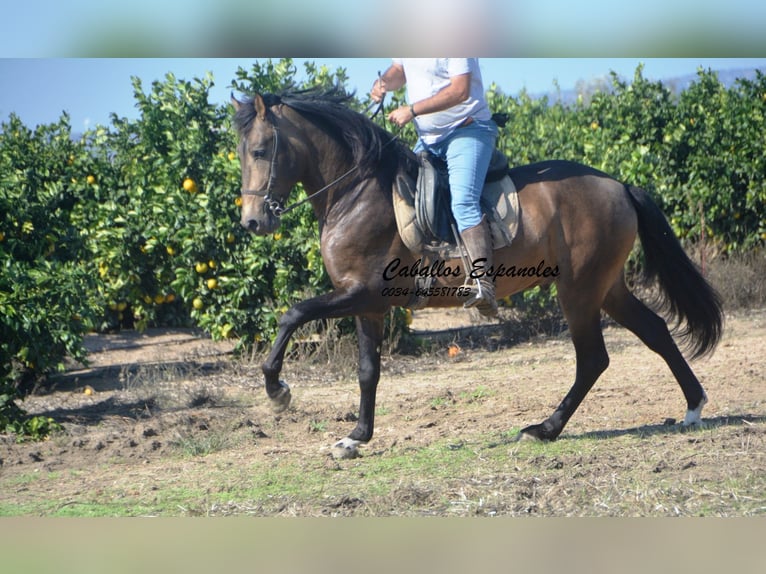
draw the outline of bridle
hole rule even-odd
[[[285,199],[272,197],[272,192],[276,177],[277,155],[279,143],[279,130],[276,123],[273,119],[270,123],[274,134],[274,141],[268,181],[265,189],[257,190],[241,189],[241,196],[255,196],[264,198],[264,204],[266,208],[273,216],[278,218],[325,192],[330,188],[343,180],[359,169],[358,165],[353,167],[317,191],[309,195],[305,198],[287,207],[284,206]],[[383,108],[385,97],[384,95],[370,119],[374,119]],[[398,139],[398,135],[394,135],[383,147],[387,146]],[[368,112],[375,103],[374,101],[364,112]]]
[[[249,195],[254,196],[263,197],[265,205],[274,216],[279,217],[285,213],[284,203],[284,199],[272,197],[272,191],[276,177],[277,155],[279,143],[279,132],[275,121],[270,122],[274,135],[274,141],[272,155],[269,170],[269,176],[266,188],[261,190],[255,190],[241,189],[241,196]]]

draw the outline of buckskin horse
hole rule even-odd
[[[277,412],[288,408],[291,398],[289,386],[279,379],[289,338],[299,326],[316,319],[354,316],[359,350],[358,378],[361,394],[357,424],[350,434],[333,445],[332,454],[339,459],[358,456],[358,446],[372,439],[385,316],[392,306],[407,306],[416,279],[401,269],[414,269],[421,254],[409,252],[397,231],[392,196],[397,173],[414,169],[413,152],[382,128],[348,106],[351,96],[337,88],[256,95],[243,102],[232,98],[242,176],[241,225],[256,235],[272,234],[278,227],[294,184],[302,182],[317,219],[323,260],[334,290],[297,303],[281,316],[278,334],[262,367],[268,397]],[[548,161],[509,169],[520,202],[518,233],[510,246],[494,251],[496,267],[538,269],[541,261],[551,272],[496,275],[496,294],[499,299],[537,285],[556,284],[559,301],[576,351],[575,382],[554,412],[542,422],[522,429],[517,438],[555,440],[609,362],[601,328],[601,310],[628,329],[665,360],[681,388],[688,406],[683,425],[699,424],[707,396],[672,337],[666,322],[627,289],[623,270],[638,233],[644,252],[644,274],[659,285],[658,302],[664,315],[676,321],[675,328],[692,359],[712,352],[722,336],[723,316],[720,298],[686,255],[659,208],[643,189],[622,183],[593,168],[567,161]],[[453,293],[464,281],[460,259],[445,263],[455,273],[437,273],[427,307],[447,307],[460,305]],[[394,261],[400,272],[390,272]]]

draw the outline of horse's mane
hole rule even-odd
[[[351,109],[348,105],[355,95],[338,86],[328,88],[318,87],[302,90],[288,90],[278,94],[266,94],[262,96],[268,109],[280,103],[286,105],[316,124],[348,150],[354,163],[365,173],[380,167],[382,161],[395,158],[394,151],[401,155],[403,146],[397,142],[396,145],[388,145],[394,137],[362,114]],[[240,134],[246,133],[250,129],[256,113],[253,105],[240,106],[234,117],[234,125]],[[252,102],[251,97],[245,103]]]

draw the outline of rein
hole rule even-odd
[[[284,199],[276,199],[271,197],[271,193],[275,178],[276,159],[278,150],[279,132],[275,123],[271,125],[274,132],[274,147],[270,167],[270,171],[268,183],[265,190],[241,190],[241,195],[250,195],[264,198],[264,202],[273,215],[280,217],[323,193],[352,174],[359,169],[358,165],[353,167],[317,191],[309,195],[305,198],[287,207],[283,206]],[[369,119],[372,120],[377,116],[384,106],[385,93],[375,111]],[[384,149],[398,139],[398,133],[383,145],[381,149]],[[374,102],[365,109],[365,113],[369,112]]]

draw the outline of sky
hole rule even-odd
[[[7,121],[10,114],[14,112],[28,126],[56,122],[64,110],[70,114],[73,132],[83,131],[98,124],[109,125],[112,111],[121,117],[135,118],[137,114],[131,81],[132,75],[141,78],[144,91],[149,91],[152,81],[163,79],[166,73],[172,72],[177,78],[191,80],[211,72],[216,82],[209,95],[211,103],[225,103],[229,101],[231,83],[239,66],[249,70],[256,59],[236,58],[51,58],[0,58],[0,123]],[[717,70],[755,68],[766,71],[766,58],[692,58],[481,58],[480,63],[485,86],[495,83],[505,93],[516,95],[523,89],[534,95],[556,90],[556,85],[563,90],[574,88],[578,80],[587,81],[607,77],[612,70],[628,81],[632,78],[638,66],[643,63],[643,76],[652,80],[663,80],[694,73],[700,68]],[[325,65],[332,70],[342,67],[347,70],[349,88],[356,89],[358,96],[365,97],[379,70],[383,72],[390,63],[390,58],[308,58],[318,66]],[[294,62],[301,76],[304,58],[295,58]]]
[[[606,0],[563,1],[559,0],[388,0],[384,3],[343,0],[136,0],[120,3],[91,0],[41,0],[6,3],[0,23],[0,123],[14,112],[29,126],[57,121],[64,109],[70,114],[73,131],[109,124],[111,112],[130,119],[136,115],[131,76],[141,77],[145,91],[168,72],[187,81],[211,71],[216,83],[209,96],[213,102],[227,103],[230,83],[239,67],[250,69],[254,60],[293,57],[300,72],[304,58],[333,69],[346,67],[350,87],[363,97],[379,71],[385,70],[392,56],[480,56],[485,86],[495,83],[511,96],[524,89],[533,94],[574,88],[577,82],[606,78],[612,70],[628,81],[642,62],[645,78],[661,80],[695,73],[700,66],[706,69],[766,68],[766,3],[762,0],[645,0],[629,3]]]

